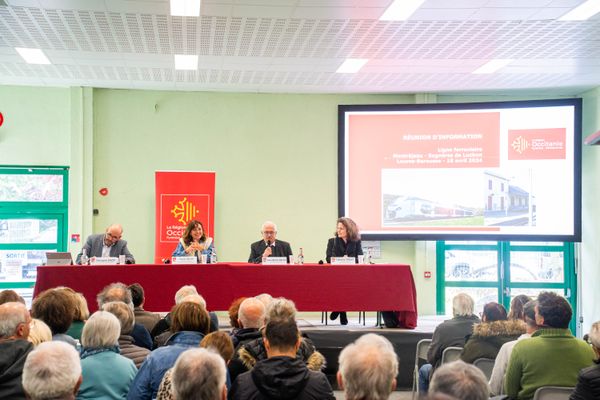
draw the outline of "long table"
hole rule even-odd
[[[146,300],[144,308],[153,311],[169,311],[174,304],[174,294],[181,286],[193,284],[206,300],[210,311],[227,310],[234,299],[243,296],[252,296],[267,292],[275,297],[282,296],[293,300],[299,311],[324,311],[329,310],[368,311],[397,310],[402,327],[415,328],[417,319],[416,290],[410,266],[395,264],[365,265],[329,265],[325,264],[285,265],[261,265],[241,263],[220,263],[206,265],[140,265],[78,266],[38,266],[34,296],[47,289],[59,286],[66,286],[82,293],[86,298],[91,312],[97,309],[96,296],[105,286],[113,282],[122,282],[126,284],[139,283],[144,287]]]

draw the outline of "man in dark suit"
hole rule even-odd
[[[281,240],[276,240],[277,232],[277,227],[273,222],[268,221],[262,224],[261,232],[263,239],[251,244],[251,253],[248,260],[249,263],[262,263],[263,257],[286,257],[289,261],[289,256],[293,254],[289,243]]]
[[[135,264],[135,259],[128,249],[126,240],[121,239],[123,231],[122,225],[116,224],[111,224],[106,230],[105,234],[94,234],[89,236],[76,259],[76,264],[81,264],[81,257],[84,249],[88,257],[118,257],[121,255],[125,255],[127,265],[128,264]]]

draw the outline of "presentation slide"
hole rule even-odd
[[[432,240],[542,240],[579,241],[581,234],[581,156],[581,101],[576,99],[523,102],[394,106],[340,106],[339,148],[340,186],[340,214],[350,217],[357,222],[365,238],[381,239]]]

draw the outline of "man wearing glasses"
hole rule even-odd
[[[121,255],[125,255],[125,264],[134,264],[135,260],[133,256],[128,250],[126,241],[122,239],[123,227],[119,224],[111,224],[106,230],[105,234],[93,234],[88,237],[85,244],[76,259],[76,264],[81,264],[81,259],[84,249],[86,252],[87,257],[118,257]]]
[[[277,227],[273,222],[269,221],[262,224],[261,232],[263,239],[251,244],[251,253],[248,260],[249,263],[262,263],[263,257],[286,257],[289,261],[289,256],[292,255],[292,250],[289,243],[281,240],[276,240],[277,232]]]

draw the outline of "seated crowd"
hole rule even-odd
[[[40,293],[33,301],[30,312],[18,294],[10,290],[0,291],[0,398],[41,400],[84,399],[237,400],[270,399],[335,399],[332,387],[324,373],[325,359],[308,336],[299,330],[296,320],[297,310],[292,300],[264,295],[235,299],[229,310],[231,330],[219,330],[217,315],[208,312],[206,302],[193,286],[184,286],[174,295],[174,307],[163,317],[144,309],[145,293],[139,284],[125,285],[116,281],[97,294],[98,311],[90,315],[85,298],[69,288],[59,287]],[[534,301],[523,295],[514,298],[508,314],[502,305],[493,302],[484,305],[480,320],[474,313],[474,300],[464,292],[453,298],[453,318],[442,323],[435,329],[425,364],[419,370],[419,394],[429,399],[485,400],[489,398],[532,399],[536,390],[544,386],[574,387],[571,400],[600,399],[600,322],[593,324],[587,343],[574,337],[568,328],[572,315],[571,307],[565,299],[551,292],[542,292]],[[387,399],[396,388],[399,360],[392,344],[384,336],[368,333],[346,346],[340,353],[337,383],[347,400]],[[496,360],[489,379],[473,362],[482,358]],[[448,362],[442,358],[447,347],[462,347],[460,360]]]

